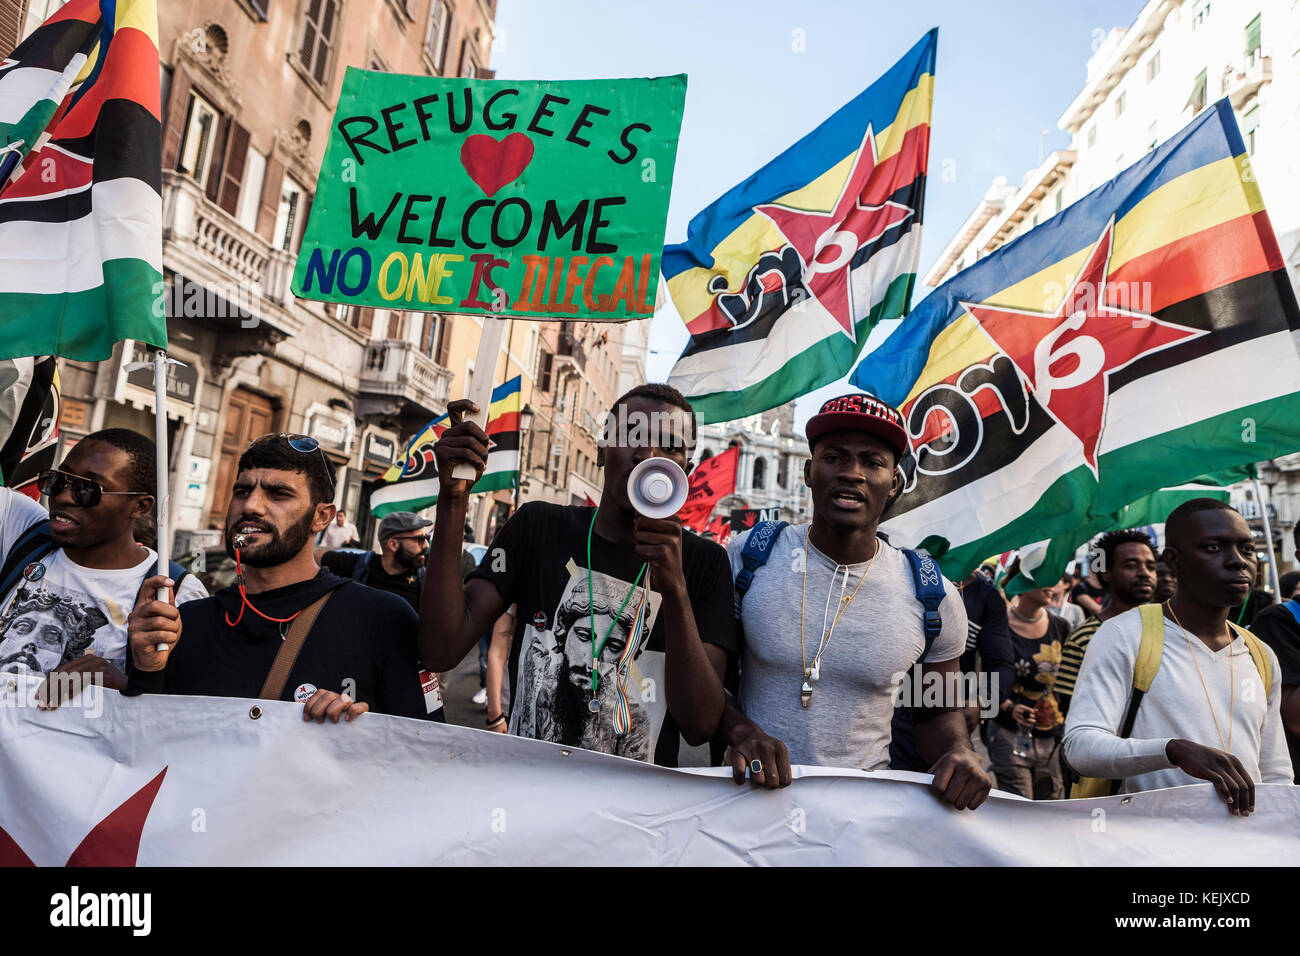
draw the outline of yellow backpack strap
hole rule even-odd
[[[1144,693],[1148,691],[1159,669],[1162,657],[1165,629],[1162,604],[1147,604],[1141,606],[1139,610],[1142,626],[1142,636],[1135,665],[1134,680],[1134,687]]]
[[[1229,621],[1230,626],[1242,637],[1264,683],[1266,700],[1271,693],[1273,676],[1271,660],[1263,644],[1252,632]]]

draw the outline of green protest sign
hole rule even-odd
[[[621,321],[653,313],[686,80],[685,75],[648,79],[530,82],[406,76],[348,68],[292,284],[298,297],[372,307],[542,318]]]

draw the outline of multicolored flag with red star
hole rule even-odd
[[[876,323],[901,317],[909,307],[919,251],[938,30],[929,32],[891,70],[789,149],[698,214],[689,225],[687,242],[664,249],[662,268],[671,297],[692,335],[668,382],[688,397],[702,423],[726,421],[771,409],[847,375]]]
[[[912,311],[895,332],[854,371],[853,383],[901,409],[913,452],[904,462],[905,490],[885,521],[893,541],[930,550],[951,579],[960,580],[988,554],[1052,539],[1054,549],[1033,577],[1050,585],[1077,546],[1114,525],[1122,509],[1148,494],[1204,475],[1300,450],[1300,311],[1230,104],[1225,99],[1202,111],[1186,128],[1109,182],[943,284]]]
[[[381,518],[395,511],[418,512],[437,503],[439,484],[433,446],[450,426],[449,415],[443,414],[429,423],[409,441],[395,462],[381,477],[371,493],[370,504],[372,516]],[[493,390],[485,430],[490,442],[485,471],[471,489],[471,494],[517,488],[519,473],[521,376],[517,375]]]

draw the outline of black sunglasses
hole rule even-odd
[[[40,493],[51,499],[62,493],[65,488],[71,488],[72,499],[77,506],[88,508],[93,508],[101,502],[103,495],[145,495],[153,492],[127,492],[105,491],[99,483],[91,479],[55,470],[46,470],[39,473],[37,483]]]
[[[336,487],[332,468],[318,440],[312,437],[293,433],[282,433],[272,436],[264,436],[250,443],[250,447],[254,444],[271,440],[282,440],[293,450],[300,453],[309,455],[314,452],[319,452],[324,473],[329,483],[330,491],[330,502],[335,497]]]

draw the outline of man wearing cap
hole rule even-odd
[[[960,593],[942,577],[941,627],[926,651],[924,612],[908,557],[877,534],[877,526],[902,486],[898,465],[910,446],[900,413],[867,395],[848,395],[828,401],[806,426],[812,457],[805,463],[804,478],[814,500],[811,524],[786,528],[775,538],[766,561],[754,571],[741,603],[742,640],[738,707],[727,708],[721,729],[732,749],[732,770],[747,766],[753,779],[768,786],[789,781],[790,763],[879,771],[888,768],[896,687],[920,660],[923,680],[953,687],[967,636],[967,620]],[[915,744],[935,777],[930,790],[955,809],[976,808],[987,798],[992,783],[972,749],[959,700],[916,701],[910,679],[900,703],[913,705]],[[732,540],[728,550],[739,592],[745,543],[757,529]]]
[[[380,523],[378,533],[381,553],[367,552],[327,551],[319,556],[320,564],[341,577],[353,579],[374,588],[401,596],[418,614],[425,559],[428,551],[428,534],[424,530],[434,523],[410,511],[398,511],[385,516]]]

